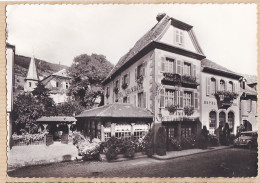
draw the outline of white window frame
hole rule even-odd
[[[175,37],[174,35],[175,39],[175,42],[177,45],[184,46],[184,31],[180,29],[177,29],[176,27],[175,32]]]

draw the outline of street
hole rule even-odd
[[[257,176],[257,151],[239,148],[230,148],[221,150],[198,154],[178,158],[169,160],[157,160],[149,158],[145,158],[126,161],[118,162],[77,162],[75,161],[58,163],[47,165],[24,167],[10,172],[7,174],[11,177],[252,177]]]

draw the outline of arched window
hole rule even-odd
[[[215,94],[216,92],[216,79],[215,78],[211,78],[210,83],[210,94]]]
[[[233,83],[234,82],[230,81],[228,83],[228,91],[233,92]]]
[[[233,130],[234,124],[234,113],[233,112],[229,112],[228,115],[228,120],[229,128]]]
[[[216,112],[215,111],[211,111],[209,114],[209,127],[211,128],[215,128],[216,126]]]
[[[226,116],[225,111],[224,113],[223,111],[219,113],[219,125],[223,125],[221,126],[224,127],[226,120]]]
[[[225,81],[224,80],[220,80],[220,91],[225,91]]]

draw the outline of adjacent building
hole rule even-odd
[[[11,144],[12,128],[12,123],[13,99],[14,81],[14,69],[15,51],[15,46],[8,43],[6,45],[6,85],[7,94],[6,95],[7,103],[6,101],[7,123],[7,129],[8,133],[7,138],[8,149],[11,148]]]
[[[67,92],[70,85],[70,81],[71,79],[68,75],[66,71],[66,69],[63,69],[46,77],[41,80],[39,79],[39,75],[38,70],[35,63],[35,60],[34,55],[31,59],[29,67],[26,78],[25,77],[24,90],[26,92],[32,92],[36,87],[39,82],[43,82],[42,83],[46,88],[50,90],[50,96],[54,101],[57,104],[67,102],[68,98]]]
[[[240,91],[240,80],[242,76],[219,65],[207,59],[203,59],[201,63],[201,69],[202,67],[201,76],[201,99],[200,97],[201,105],[201,109],[200,113],[201,119],[202,124],[206,126],[210,133],[213,134],[218,127],[224,127],[225,123],[228,123],[232,134],[233,132],[235,135],[237,131],[236,127],[240,125],[240,101],[239,99],[241,94]]]
[[[248,76],[243,76],[243,78],[241,81],[241,94],[242,92],[240,99],[240,119],[241,125],[243,125],[245,131],[257,131],[258,129],[257,116],[258,118],[257,109],[257,78],[252,76],[250,76],[246,75]]]
[[[50,96],[54,101],[57,104],[66,102],[68,99],[67,91],[68,91],[70,84],[71,77],[69,77],[66,71],[66,69],[63,69],[59,71],[48,76],[41,80],[41,81],[46,88],[50,90]]]

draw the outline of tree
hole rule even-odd
[[[57,115],[62,116],[71,116],[76,115],[82,112],[85,108],[82,106],[76,101],[70,101],[60,104],[56,105]]]
[[[14,127],[13,131],[19,134],[23,132],[24,131],[31,133],[35,132],[37,125],[32,122],[34,122],[40,117],[43,115],[44,111],[44,105],[38,102],[34,96],[30,93],[22,93],[17,96],[17,97],[14,102],[13,117],[14,124],[13,129]]]
[[[109,61],[107,61],[105,56],[96,54],[93,54],[90,56],[86,54],[82,54],[82,55],[75,57],[73,61],[72,65],[69,69],[69,74],[72,78],[71,87],[70,85],[69,91],[69,95],[73,96],[75,100],[79,102],[79,104],[87,108],[91,108],[94,104],[95,100],[103,95],[103,91],[101,83],[109,73],[112,70],[113,66]]]
[[[55,104],[52,98],[50,98],[50,93],[49,95],[50,90],[45,87],[41,82],[38,82],[37,86],[32,92],[32,93],[35,97],[38,103],[43,105],[44,107],[44,115],[47,116],[53,116],[57,115],[56,108]]]

